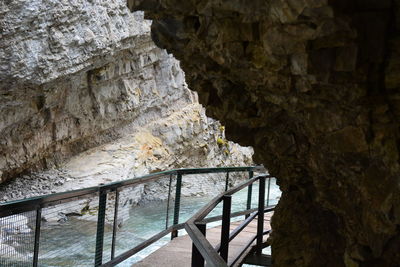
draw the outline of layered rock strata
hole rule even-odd
[[[131,134],[150,123],[160,118],[166,118],[190,105],[197,103],[197,97],[186,86],[183,73],[177,61],[163,50],[155,46],[150,37],[150,21],[144,20],[142,12],[130,13],[123,0],[105,1],[34,1],[18,0],[16,1],[1,1],[0,6],[0,151],[0,178],[3,182],[27,171],[58,166],[70,157],[91,148]],[[203,115],[201,125],[206,132],[208,126]],[[61,173],[55,170],[55,175],[49,175],[51,180]],[[174,165],[170,161],[162,166],[169,167]],[[190,140],[186,140],[185,146],[191,147]],[[199,114],[200,108],[196,106],[193,110]],[[124,173],[120,178],[128,178]]]
[[[38,1],[3,1],[0,5],[1,18],[0,67],[1,116],[0,133],[0,176],[3,181],[27,169],[49,167],[69,156],[121,135],[122,127],[136,119],[143,124],[146,120],[138,110],[148,110],[148,117],[156,118],[167,111],[163,96],[175,103],[187,102],[189,91],[182,90],[184,81],[182,72],[176,71],[178,64],[164,52],[154,47],[149,37],[149,25],[140,14],[130,14],[121,1],[111,1],[106,3],[74,1],[50,1],[45,3]],[[177,95],[169,96],[165,89],[171,87],[177,89]],[[161,108],[149,107],[155,100]]]
[[[204,108],[197,103],[191,103],[167,117],[152,121],[124,136],[111,142],[92,148],[65,161],[57,168],[25,175],[15,178],[12,182],[0,185],[0,202],[7,201],[47,194],[72,190],[129,179],[151,173],[179,168],[202,167],[235,166],[245,166],[252,165],[252,148],[242,147],[225,139],[223,128],[218,121],[206,117]],[[184,176],[182,196],[192,196],[214,195],[224,190],[225,184],[225,175],[206,174]],[[169,179],[162,179],[158,185],[153,183],[145,189],[145,184],[138,187],[135,194],[131,194],[130,199],[135,203],[147,200],[165,200]],[[240,174],[231,173],[231,185],[235,184],[248,177],[248,173]],[[218,140],[224,140],[225,144],[218,144]]]
[[[226,140],[223,126],[217,121],[206,117],[204,109],[198,102],[197,94],[189,90],[178,61],[154,44],[150,36],[150,21],[144,20],[142,12],[130,13],[124,0],[104,1],[34,1],[19,0],[0,2],[0,164],[0,202],[88,187],[131,178],[154,172],[177,168],[252,165],[252,148],[244,148]],[[84,199],[42,211],[43,221],[66,221],[69,215],[96,220],[96,210],[99,201],[92,195]],[[166,200],[168,185],[166,179],[160,182],[142,185],[120,192],[121,209],[128,210],[134,205],[151,200]],[[193,176],[184,177],[182,196],[214,194],[224,189],[225,179],[214,175]],[[248,176],[231,176],[231,185]]]
[[[131,10],[145,10],[146,18],[153,19],[152,36],[157,45],[172,53],[180,61],[190,87],[199,92],[200,102],[206,106],[207,114],[222,121],[226,125],[228,138],[255,147],[255,158],[269,168],[271,174],[277,177],[283,193],[272,222],[273,227],[272,246],[274,266],[397,266],[400,261],[400,214],[399,117],[400,113],[399,92],[399,1],[341,1],[313,0],[231,1],[213,0],[195,1],[127,0]]]

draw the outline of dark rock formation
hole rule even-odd
[[[272,249],[275,266],[398,266],[400,262],[400,217],[399,138],[400,94],[399,1],[344,0],[336,1],[312,0],[273,0],[269,1],[221,0],[186,1],[170,0],[128,0],[131,10],[144,10],[147,18],[153,19],[152,36],[156,44],[172,53],[180,60],[190,87],[199,92],[200,101],[207,107],[208,115],[221,120],[226,126],[228,137],[245,145],[254,145],[257,160],[267,166],[272,174],[278,177],[283,195],[273,219]]]

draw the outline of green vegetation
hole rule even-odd
[[[221,132],[219,137],[217,139],[217,143],[220,148],[223,149],[223,153],[227,156],[231,155],[230,154],[229,148],[229,144],[228,140],[225,139],[224,136],[225,127],[221,125],[219,128],[220,132]]]

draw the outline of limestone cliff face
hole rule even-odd
[[[133,120],[139,125],[170,112],[169,106],[183,105],[192,102],[191,95],[184,83],[184,78],[177,62],[163,51],[155,47],[149,36],[149,22],[143,20],[142,14],[130,14],[122,1],[94,1],[90,2],[76,1],[51,1],[47,3],[39,1],[1,1],[1,15],[2,34],[0,44],[0,90],[1,94],[0,115],[0,176],[4,180],[24,170],[36,167],[47,167],[60,162],[65,158],[101,143],[117,138]]]
[[[253,149],[240,146],[225,139],[223,128],[219,122],[206,117],[204,109],[199,103],[193,103],[185,106],[179,111],[174,112],[168,116],[153,120],[147,124],[125,133],[122,137],[102,145],[97,146],[64,161],[59,167],[44,171],[36,172],[18,177],[11,182],[0,186],[0,202],[13,200],[51,193],[68,191],[123,180],[129,179],[151,173],[178,168],[232,166],[247,166],[252,165],[252,159]],[[189,175],[184,177],[183,190],[183,196],[208,195],[212,196],[224,190],[225,184],[225,174],[210,174],[208,175]],[[130,199],[135,203],[147,200],[165,200],[169,179],[162,179],[159,184],[154,182],[149,185],[141,185],[134,187],[126,197]],[[231,173],[231,184],[235,184],[248,177],[246,172],[239,175]],[[218,139],[224,140],[224,144],[218,144]]]
[[[0,182],[16,176],[23,171],[47,168],[60,164],[70,157],[86,150],[131,134],[160,118],[166,118],[190,105],[194,111],[202,113],[201,107],[196,106],[197,96],[187,88],[184,78],[184,74],[176,60],[154,44],[150,36],[150,22],[143,19],[143,12],[130,13],[124,0],[102,1],[75,1],[34,1],[18,0],[0,2]],[[180,165],[169,162],[159,167],[176,167]],[[208,128],[207,121],[203,119],[200,127]],[[186,140],[186,148],[190,150],[190,140]],[[128,175],[121,175],[119,179],[132,178]],[[53,191],[50,187],[41,193]],[[54,177],[61,173],[57,172],[48,177]]]
[[[268,167],[271,173],[278,178],[283,194],[273,219],[274,230],[272,240],[274,266],[397,266],[400,261],[400,220],[399,111],[399,1],[330,1],[322,0],[224,1],[216,0],[195,1],[127,0],[131,10],[145,10],[146,18],[153,19],[152,36],[156,44],[174,54],[181,61],[189,86],[199,92],[200,102],[206,105],[207,114],[220,120],[226,125],[228,138],[254,147],[256,159]]]

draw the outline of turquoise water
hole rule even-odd
[[[149,203],[145,206],[132,209],[130,218],[126,225],[122,227],[127,236],[132,235],[137,238],[141,238],[146,239],[164,229],[165,225],[165,217],[166,203]],[[197,211],[208,203],[213,197],[187,197],[182,198],[180,212],[180,223],[184,222],[194,215]],[[164,245],[170,240],[170,236],[168,235],[159,241],[117,266],[125,267],[130,266],[134,263],[144,258],[152,252]],[[249,189],[245,188],[232,196],[232,212],[241,211],[246,209],[247,195]],[[273,178],[271,180],[271,187],[270,192],[269,205],[276,205],[280,196],[280,191]],[[132,247],[132,240],[126,237],[118,240],[120,241],[119,246],[121,252],[131,247]],[[257,207],[258,199],[258,185],[256,182],[253,186],[252,203],[252,208]],[[221,203],[207,216],[210,217],[222,214],[222,203]],[[220,222],[215,222],[207,224],[207,227],[213,227],[220,224]],[[242,220],[244,216],[240,216],[231,220]],[[180,230],[179,235],[186,234],[185,230]],[[169,221],[172,222],[172,213]]]
[[[73,217],[62,224],[45,225],[42,229],[40,243],[39,266],[47,267],[66,266],[93,266],[95,251],[96,222],[90,221],[84,221],[78,218]],[[139,206],[133,207],[125,214],[119,214],[127,219],[118,229],[116,236],[116,256],[128,250],[144,241],[154,235],[165,229],[166,225],[166,212],[167,202],[153,201]],[[184,222],[192,216],[201,208],[210,201],[213,197],[183,197],[181,201],[180,210],[180,223]],[[171,239],[169,234],[117,266],[127,267],[140,260],[167,243]],[[246,209],[247,194],[247,187],[232,196],[232,212],[241,211]],[[108,225],[105,229],[103,263],[110,260],[111,250],[112,228]],[[271,188],[270,192],[269,205],[276,205],[280,196],[280,192],[273,179],[271,179]],[[252,204],[252,208],[257,207],[258,195],[258,185],[256,182],[253,186]],[[209,216],[222,215],[222,202],[209,215]],[[170,207],[168,224],[171,225],[173,213],[173,207]],[[207,227],[212,227],[219,224],[219,222],[215,222],[207,225]],[[11,266],[31,266],[28,264],[19,263],[18,265],[8,265]],[[244,216],[240,216],[231,220],[242,220]],[[186,234],[184,230],[180,230],[179,235]]]

